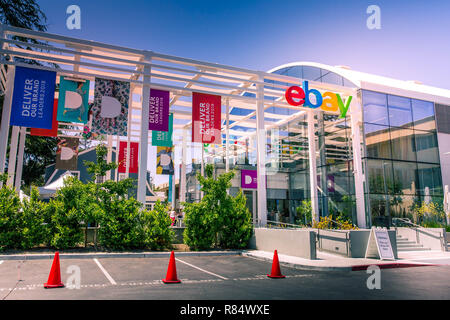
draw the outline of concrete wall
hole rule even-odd
[[[445,244],[446,240],[445,228],[423,228],[417,229],[418,231],[414,228],[399,227],[395,229],[397,229],[397,233],[403,237],[411,241],[416,241],[420,244],[427,248],[434,250],[441,250],[445,252],[446,248]],[[440,238],[443,237],[443,240]]]
[[[279,254],[284,254],[309,259],[316,259],[316,237],[314,231],[310,230],[288,230],[264,228],[255,228],[254,233],[250,241],[249,246],[250,249],[254,249],[272,252],[276,249]]]
[[[327,230],[319,230],[319,238],[318,247],[321,250],[339,254],[354,258],[364,258],[370,234],[371,229],[365,229],[361,230],[346,230],[348,231],[341,230],[337,231]],[[395,259],[398,259],[396,239],[396,234],[395,230],[388,230],[388,232]]]
[[[370,234],[370,230],[349,230],[350,236],[350,250],[352,258],[364,258],[366,251],[369,238]],[[388,230],[388,232],[391,244],[395,259],[398,259],[397,245],[396,240],[396,230]]]
[[[318,230],[316,229],[315,231],[318,236],[318,241],[317,245],[319,250],[327,251],[344,255],[348,255],[350,246],[348,240],[347,240],[349,232],[348,231]]]

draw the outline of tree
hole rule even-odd
[[[44,137],[28,136],[25,144],[23,170],[22,176],[26,187],[32,184],[41,185],[44,183],[43,178],[45,167],[55,161],[55,155],[57,140],[56,138]],[[47,31],[47,18],[35,0],[0,0],[0,23],[16,27],[39,31]],[[28,38],[14,36],[12,40],[17,40],[24,43],[45,45],[47,43]],[[43,64],[33,59],[14,58],[18,61],[35,65],[41,65]],[[0,95],[0,115],[2,113],[4,94]],[[32,46],[20,45],[17,47],[33,50]],[[59,67],[55,64],[50,64],[57,68]],[[9,158],[9,149],[8,151],[8,160]]]
[[[0,22],[3,24],[11,25],[11,26],[23,28],[40,31],[46,31],[47,29],[46,23],[47,19],[45,14],[41,10],[39,6],[35,0],[0,0]]]

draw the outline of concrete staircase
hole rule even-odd
[[[414,241],[412,241],[400,235],[397,235],[397,240],[396,238],[397,244],[397,251],[399,252],[412,251],[428,251],[432,249],[424,247],[422,247],[424,246]]]

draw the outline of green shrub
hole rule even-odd
[[[186,228],[184,232],[184,241],[191,249],[196,250],[209,249],[214,246],[219,246],[223,248],[243,248],[247,246],[252,233],[252,228],[251,215],[246,206],[246,198],[241,192],[235,197],[229,195],[227,191],[231,186],[231,181],[235,174],[233,171],[220,175],[216,178],[213,177],[214,167],[208,164],[205,169],[205,178],[198,173],[197,178],[202,188],[201,189],[204,193],[202,200],[198,203],[185,203],[185,222]]]
[[[30,249],[44,244],[48,246],[51,244],[52,237],[51,232],[51,214],[47,207],[47,204],[39,200],[39,193],[37,187],[32,187],[29,201],[26,197],[22,203],[22,222],[21,220],[22,242],[21,247],[24,249]]]
[[[186,227],[183,234],[183,240],[192,250],[199,250],[210,249],[214,244],[216,235],[213,217],[209,212],[207,205],[201,202],[199,203],[185,203],[184,206],[185,215],[184,222]]]
[[[56,199],[55,200],[51,200],[47,207],[52,214],[51,219],[50,231],[52,235],[51,246],[57,249],[63,249],[72,248],[82,243],[84,235],[80,225],[82,218],[76,208],[66,207],[63,201]]]
[[[15,189],[7,186],[3,182],[3,186],[0,190],[0,250],[11,248],[19,248],[22,242],[22,234],[20,231],[21,218],[20,207],[21,206],[20,199],[15,191]]]
[[[300,225],[307,225],[311,224],[313,212],[311,200],[303,200],[300,206],[296,208],[297,215],[297,219],[296,223]]]
[[[158,200],[155,205],[153,210],[149,211],[146,210],[142,212],[140,218],[141,221],[140,226],[142,229],[145,237],[146,247],[152,250],[160,250],[166,248],[170,248],[174,237],[174,232],[172,228],[170,228],[172,222],[169,216],[168,211],[169,211],[167,205],[163,204]]]
[[[222,225],[220,231],[219,245],[223,248],[230,248],[241,249],[246,248],[253,231],[253,229],[250,212],[246,206],[246,198],[241,190],[235,198],[230,197],[228,210],[221,220]]]

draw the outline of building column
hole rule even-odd
[[[113,139],[112,135],[107,135],[107,151],[108,149],[107,156],[107,163],[113,162],[112,161],[112,147]],[[106,173],[106,180],[111,180],[111,170],[108,170]]]
[[[225,153],[225,166],[226,172],[229,172],[229,100],[227,97],[226,102],[226,134]]]
[[[258,78],[258,80],[261,84],[256,84],[257,90],[256,122],[257,135],[256,133],[257,139],[257,199],[258,221],[261,226],[266,226],[267,222],[267,212],[266,167],[265,168],[266,160],[266,135],[264,113],[264,85],[262,84],[264,81],[264,77],[261,73]]]
[[[19,192],[21,187],[22,176],[23,168],[24,152],[26,136],[26,130],[25,126],[20,128],[20,133],[19,146],[17,158],[17,168],[15,178],[15,188],[17,192]]]
[[[351,131],[353,155],[353,171],[355,187],[355,192],[357,216],[357,224],[359,228],[367,228],[365,204],[364,187],[365,175],[363,174],[362,151],[362,141],[360,129],[362,121],[362,107],[360,99],[356,93],[355,93],[351,102],[350,109],[351,127]]]
[[[17,153],[19,134],[20,128],[17,126],[13,126],[12,129],[11,139],[10,146],[10,150],[8,162],[8,176],[7,185],[11,187],[14,183],[15,172],[16,164]]]
[[[312,207],[313,213],[312,217],[313,221],[320,221],[319,216],[318,192],[317,187],[317,173],[316,152],[315,129],[314,111],[312,109],[307,111],[308,133],[309,162],[309,167],[311,203]]]
[[[12,98],[14,87],[15,67],[10,65],[7,71],[7,79],[6,88],[3,105],[1,124],[0,131],[0,174],[3,174],[5,170],[5,166],[6,158],[9,129],[10,118],[11,114]]]
[[[137,200],[141,202],[145,207],[146,201],[146,193],[147,171],[148,143],[149,129],[148,125],[149,111],[149,104],[150,92],[151,76],[150,78],[151,69],[150,65],[144,65],[144,71],[142,93],[141,125],[140,142],[138,181],[137,196]],[[151,64],[152,52],[147,52],[144,61]]]
[[[182,149],[182,156],[181,169],[179,183],[179,188],[180,196],[179,194],[180,204],[186,201],[186,169],[187,147],[187,137],[188,133],[186,129],[184,128],[183,128]]]

